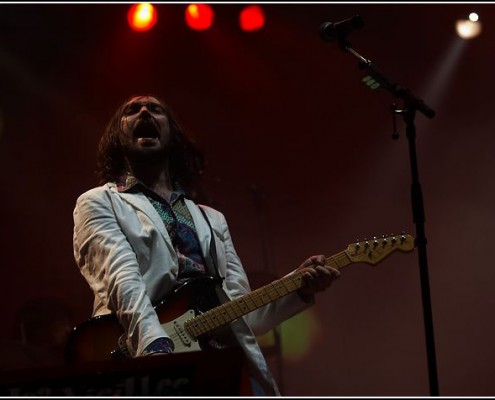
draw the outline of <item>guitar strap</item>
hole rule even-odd
[[[224,291],[221,283],[224,278],[220,274],[218,266],[218,260],[215,242],[215,233],[213,229],[205,211],[202,206],[198,205],[210,229],[211,237],[210,244],[209,253],[206,258],[206,268],[209,275],[217,280],[217,284],[214,285],[214,290],[216,294],[218,301],[223,304],[231,300]],[[223,338],[232,343],[231,339]],[[231,327],[230,330],[231,333]]]
[[[204,217],[210,229],[211,237],[209,249],[209,253],[206,257],[206,265],[207,271],[209,275],[218,279],[221,281],[225,278],[220,275],[218,268],[218,261],[216,248],[215,241],[215,233],[208,218],[206,213],[201,205],[198,206]]]

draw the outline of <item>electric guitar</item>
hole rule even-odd
[[[202,339],[224,327],[235,320],[284,296],[299,289],[303,284],[302,271],[298,270],[244,295],[222,304],[210,301],[217,298],[213,288],[219,284],[217,279],[211,277],[194,279],[176,289],[163,301],[154,307],[162,325],[174,343],[176,353],[202,350]],[[117,347],[118,339],[124,332],[115,314],[108,314],[91,318],[73,329],[68,338],[65,349],[65,356],[67,363],[110,360]],[[352,263],[364,263],[375,265],[396,250],[408,252],[415,248],[415,239],[407,233],[353,243],[345,250],[325,259],[325,265],[339,270]]]

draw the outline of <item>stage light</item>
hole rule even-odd
[[[206,30],[210,28],[213,23],[214,17],[214,12],[211,6],[207,4],[191,4],[186,8],[185,15],[185,19],[187,24],[191,29],[198,30]]]
[[[264,26],[265,20],[265,16],[263,10],[260,6],[256,5],[250,5],[242,9],[239,15],[239,23],[242,30],[247,32],[251,32],[260,30]]]
[[[456,30],[459,37],[466,40],[471,39],[478,36],[481,32],[482,27],[478,14],[472,12],[467,19],[461,19],[457,20],[456,25]]]
[[[156,24],[157,20],[157,12],[154,6],[149,3],[139,3],[131,6],[128,12],[128,20],[129,24],[133,30],[138,31],[145,31],[149,30]]]

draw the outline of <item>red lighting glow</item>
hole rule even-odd
[[[250,32],[259,30],[263,27],[265,22],[265,18],[264,13],[261,7],[257,5],[251,5],[242,9],[242,10],[239,16],[239,22],[240,26],[243,31]]]
[[[214,13],[212,7],[207,4],[190,4],[186,9],[185,13],[185,17],[187,25],[192,29],[197,30],[206,30],[210,28],[213,23],[214,17]]]
[[[140,3],[132,5],[128,12],[128,20],[129,24],[133,30],[138,31],[145,31],[149,30],[156,24],[157,20],[157,12],[154,6],[149,3]]]

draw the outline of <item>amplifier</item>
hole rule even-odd
[[[144,357],[129,359],[81,363],[72,365],[7,371],[3,371],[0,378],[0,396],[202,396],[252,396],[245,356],[240,348],[229,349],[213,350]]]

